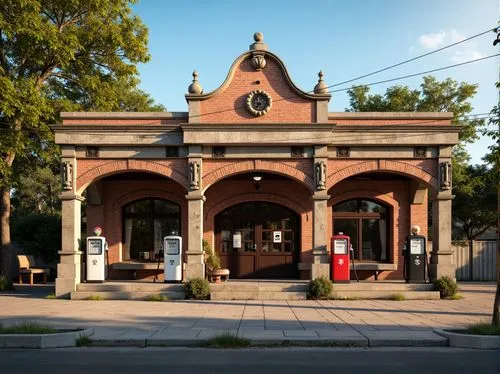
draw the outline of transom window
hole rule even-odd
[[[127,205],[123,209],[123,237],[124,249],[123,260],[153,260],[158,257],[159,252],[163,244],[163,238],[168,235],[180,235],[180,206],[167,200],[149,198],[135,201]]]
[[[353,199],[338,203],[333,208],[333,231],[335,235],[341,232],[346,235],[350,236],[352,246],[353,246],[355,259],[360,260],[369,261],[386,262],[390,260],[387,248],[388,244],[388,231],[387,226],[389,209],[386,206],[374,201],[365,199]]]

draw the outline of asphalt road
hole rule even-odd
[[[367,349],[359,348],[298,348],[225,350],[176,348],[78,348],[73,349],[29,350],[0,349],[0,374],[30,373],[43,374],[69,373],[74,374],[86,374],[117,373],[121,374],[172,373],[222,373],[226,374],[233,373],[241,374],[254,373],[262,374],[299,373],[325,373],[344,374],[366,373],[428,374],[432,373],[447,374],[471,373],[478,374],[500,373],[500,351],[468,350],[449,348],[420,349],[416,348]]]

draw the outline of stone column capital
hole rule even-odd
[[[59,197],[58,198],[63,201],[73,200],[77,200],[82,202],[86,200],[85,199],[83,196],[75,194],[61,194],[57,196]]]
[[[202,200],[204,202],[206,201],[206,197],[201,193],[190,193],[184,196],[188,200]]]
[[[322,194],[314,193],[311,197],[312,200],[314,201],[318,201],[329,200],[331,196],[327,194]]]

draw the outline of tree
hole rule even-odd
[[[494,174],[494,170],[484,165],[467,165],[461,170],[461,174],[454,178],[454,183],[453,194],[455,195],[453,213],[453,221],[456,239],[466,239],[470,242],[480,235],[495,226],[497,218],[496,207],[497,194],[496,181]]]
[[[10,192],[15,178],[16,164],[21,165],[33,158],[43,158],[47,152],[51,153],[52,134],[48,125],[57,121],[57,113],[61,110],[77,110],[81,109],[110,111],[118,108],[119,91],[117,82],[125,82],[132,86],[137,72],[136,63],[148,62],[147,41],[147,30],[140,19],[132,15],[128,0],[3,0],[0,4],[0,223],[0,273],[11,278],[10,227]]]
[[[489,121],[489,125],[493,127],[483,129],[483,134],[490,137],[495,141],[492,145],[488,147],[488,152],[482,159],[490,164],[494,188],[496,185],[497,195],[497,213],[496,217],[497,221],[497,262],[496,266],[497,284],[492,317],[492,324],[496,326],[500,326],[500,103],[494,107],[490,113],[492,116]],[[500,83],[497,83],[497,88],[500,88]]]
[[[12,194],[12,206],[15,207],[16,214],[30,213],[43,214],[55,214],[60,212],[60,202],[58,196],[61,191],[61,185],[59,175],[57,175],[49,168],[36,168],[33,172],[28,175],[22,175],[19,180]]]

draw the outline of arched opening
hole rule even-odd
[[[368,262],[372,261],[377,262],[388,262],[391,260],[389,219],[390,221],[391,209],[387,206],[377,201],[363,198],[357,198],[339,202],[333,206],[333,232],[336,234],[342,232],[346,235],[350,236],[354,252],[354,259],[361,261]]]
[[[252,278],[281,279],[298,277],[298,265],[300,249],[300,217],[293,211],[279,204],[262,201],[252,201],[234,205],[224,210],[215,216],[215,245],[223,266],[229,268],[233,278]]]
[[[163,244],[163,238],[168,235],[181,235],[181,223],[180,206],[167,200],[155,198],[143,198],[145,199],[136,200],[124,206],[122,213],[122,225],[123,260],[154,260],[158,257]]]

